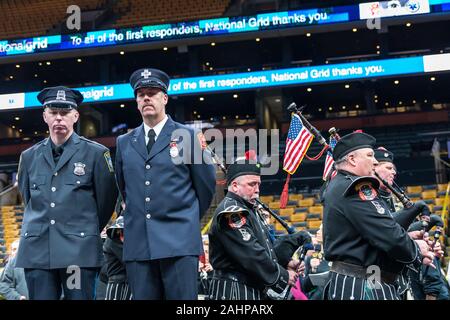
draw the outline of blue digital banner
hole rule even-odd
[[[173,96],[191,95],[196,94],[233,91],[282,86],[305,85],[315,83],[325,83],[329,82],[376,78],[400,75],[433,73],[435,72],[450,71],[450,53],[424,56],[349,63],[325,65],[310,67],[293,68],[210,76],[173,79],[171,80],[168,93]],[[133,90],[129,84],[105,84],[107,85],[77,88],[84,95],[84,103],[96,103],[134,99]],[[37,96],[38,92],[0,94],[0,110],[5,110],[36,107],[40,106]]]
[[[343,6],[334,8],[325,8],[268,13],[242,17],[228,17],[187,22],[130,28],[103,30],[83,33],[45,37],[46,36],[17,40],[0,41],[0,57],[23,54],[30,54],[40,52],[67,50],[147,42],[151,42],[171,39],[192,38],[196,37],[237,33],[285,28],[319,24],[326,24],[353,21],[359,18],[357,6]]]
[[[425,72],[424,67],[424,57],[405,58],[327,65],[253,72],[175,79],[171,79],[168,94],[174,96],[230,91],[281,86],[302,85],[318,83],[382,77],[395,75],[418,74]],[[101,86],[78,88],[84,96],[84,103],[103,102],[134,99],[133,90],[129,84],[109,84]],[[22,108],[41,106],[36,97],[39,92],[26,92]],[[12,97],[15,97],[17,103],[20,94],[12,94],[10,95],[0,95],[0,101],[8,101],[13,104]],[[445,55],[439,55],[442,60],[449,57]],[[0,109],[7,109],[1,104]]]
[[[102,30],[83,33],[77,33],[66,35],[44,36],[24,39],[0,41],[0,57],[38,53],[80,49],[140,43],[147,43],[165,40],[195,38],[207,36],[217,36],[248,32],[291,28],[296,27],[328,24],[343,23],[362,20],[364,16],[370,16],[372,6],[361,12],[364,4],[355,5],[267,13],[241,17],[227,17],[186,22],[119,29]],[[429,6],[429,13],[450,11],[450,0],[417,0]],[[384,16],[396,16],[395,12],[390,9],[386,11]],[[416,14],[421,12],[406,12],[405,14]]]

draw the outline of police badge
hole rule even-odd
[[[74,174],[78,176],[86,175],[85,174],[85,169],[84,169],[86,165],[80,162],[76,162],[78,163],[74,163]]]

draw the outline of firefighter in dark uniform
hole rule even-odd
[[[25,151],[21,155],[18,173],[18,183],[25,207],[20,243],[17,259],[17,267],[25,268],[25,276],[31,299],[60,299],[62,289],[65,299],[94,299],[95,283],[98,269],[102,264],[102,244],[100,233],[112,215],[117,194],[114,172],[109,150],[104,146],[75,134],[73,127],[79,117],[77,109],[84,98],[79,91],[60,86],[43,89],[38,95],[38,100],[45,106],[43,117],[49,128],[50,136]]]
[[[406,265],[412,263],[420,265],[423,257],[423,263],[431,263],[433,255],[425,241],[411,239],[408,233],[393,219],[384,203],[379,197],[379,181],[372,176],[374,167],[377,163],[373,150],[376,140],[371,136],[361,132],[356,132],[342,137],[336,145],[333,151],[333,156],[338,173],[331,181],[324,192],[323,198],[324,210],[323,228],[325,260],[333,262],[330,271],[330,279],[325,290],[325,297],[334,300],[391,300],[398,299],[398,294],[394,284],[398,275],[383,270],[383,266],[393,260]]]
[[[134,91],[138,109],[141,113],[143,124],[128,133],[118,137],[116,145],[116,175],[119,189],[125,203],[124,215],[124,240],[123,251],[129,285],[135,300],[196,300],[198,295],[197,277],[199,256],[203,253],[200,225],[200,219],[209,207],[215,191],[215,168],[203,143],[202,134],[189,127],[174,121],[166,113],[166,104],[168,103],[169,77],[166,73],[157,69],[148,68],[135,71],[130,78],[130,83]]]
[[[295,270],[298,266],[298,261],[292,260],[282,266],[279,262],[263,220],[264,218],[257,213],[254,200],[259,195],[260,179],[260,164],[238,160],[228,167],[227,178],[228,192],[216,209],[209,234],[209,245],[210,261],[214,270],[209,289],[209,299],[216,300],[258,300],[270,297],[275,299],[280,298],[287,294],[289,285],[294,285],[297,278]]]

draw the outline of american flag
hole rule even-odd
[[[335,138],[330,136],[329,143],[330,148],[328,149],[326,158],[325,163],[323,175],[323,180],[325,181],[333,167],[334,161],[332,156],[332,152],[337,142]]]
[[[286,146],[283,165],[283,169],[290,174],[293,175],[300,164],[310,145],[312,141],[314,136],[304,127],[299,116],[295,114],[292,117],[289,130],[288,135],[286,142]]]

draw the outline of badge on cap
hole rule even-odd
[[[85,174],[85,167],[86,165],[80,162],[76,162],[78,163],[74,163],[74,174],[78,176],[86,175]]]
[[[169,153],[170,151],[170,156],[173,158],[177,157],[179,155],[179,151],[177,145],[178,139],[172,139],[170,143],[170,148]]]
[[[388,153],[384,153],[384,157],[386,158],[390,155]]]
[[[145,69],[142,73],[141,71],[141,76],[145,78],[143,79],[148,79],[151,75],[152,73],[147,69]]]
[[[238,229],[240,232],[242,236],[242,239],[245,241],[249,241],[251,237],[251,234],[246,231],[248,230],[244,229]]]
[[[371,202],[375,207],[378,213],[380,214],[384,214],[385,212],[385,210],[379,202],[375,201],[371,201]]]
[[[356,185],[356,189],[358,192],[360,198],[365,201],[369,201],[375,199],[377,195],[377,193],[370,183],[364,182],[363,183]]]
[[[64,90],[58,90],[57,93],[56,100],[61,100],[66,101],[66,94]]]

